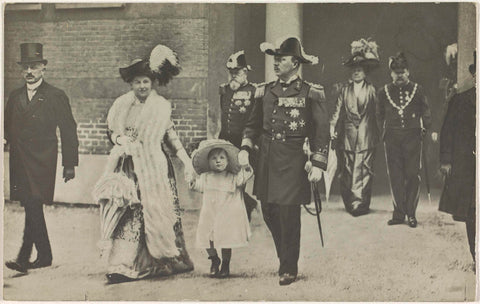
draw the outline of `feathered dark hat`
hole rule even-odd
[[[306,54],[301,43],[299,39],[295,37],[291,37],[284,40],[277,49],[273,44],[266,42],[261,43],[260,48],[263,53],[274,56],[293,56],[299,59],[300,63],[311,64],[313,65],[318,64],[318,57]]]
[[[396,56],[393,56],[389,57],[389,67],[391,70],[398,69],[408,69],[408,63],[406,58],[403,52],[399,52]]]
[[[233,54],[229,57],[227,62],[226,65],[228,69],[233,69],[246,68],[250,71],[251,70],[251,66],[247,64],[244,50],[239,51]]]
[[[146,60],[140,59],[134,59],[130,65],[126,67],[120,68],[119,69],[120,74],[123,80],[128,83],[132,82],[135,77],[140,76],[145,76],[149,77],[152,81],[156,78],[155,77],[149,66],[148,62]]]
[[[355,41],[351,42],[351,56],[342,64],[348,67],[352,67],[358,65],[369,68],[377,67],[379,65],[378,46],[375,41],[371,40],[370,38],[366,39],[362,39]]]
[[[469,66],[469,70],[471,74],[475,74],[476,72],[476,49],[473,53],[474,59],[473,63],[470,65]]]
[[[120,68],[119,70],[123,80],[130,83],[135,76],[146,76],[152,79],[157,79],[160,85],[166,85],[172,78],[180,73],[180,68],[177,54],[169,48],[163,45],[159,44],[151,51],[149,59],[136,59],[128,66],[124,68]]]

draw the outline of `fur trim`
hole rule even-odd
[[[124,154],[131,155],[134,163],[141,194],[141,203],[144,209],[144,214],[146,241],[149,252],[154,258],[171,257],[179,254],[178,249],[175,244],[175,234],[173,228],[177,219],[173,204],[174,197],[168,176],[168,162],[162,150],[161,142],[171,124],[171,104],[153,90],[145,102],[135,126],[138,131],[138,136],[135,142],[123,146],[115,145],[111,151],[106,166],[104,176],[108,176],[115,168],[119,157]],[[107,116],[108,127],[116,134],[121,135],[125,133],[125,125],[129,110],[135,99],[134,93],[130,91],[116,99]]]

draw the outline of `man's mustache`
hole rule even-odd
[[[34,75],[29,73],[30,74],[28,74],[24,77],[34,77]]]

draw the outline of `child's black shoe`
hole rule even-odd
[[[215,256],[211,256],[207,258],[211,260],[210,275],[210,277],[217,277],[217,276],[219,273],[219,267],[221,262],[220,258],[216,255]]]
[[[229,262],[231,261],[224,261],[221,266],[221,269],[217,276],[219,278],[225,278],[229,277],[230,273],[229,266]]]

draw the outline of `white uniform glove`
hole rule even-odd
[[[311,169],[310,173],[308,175],[308,180],[311,182],[318,182],[321,180],[323,172],[323,170],[317,167],[313,166]]]
[[[245,150],[241,150],[238,155],[238,161],[240,165],[244,167],[245,166],[250,166],[249,161],[249,153]]]

